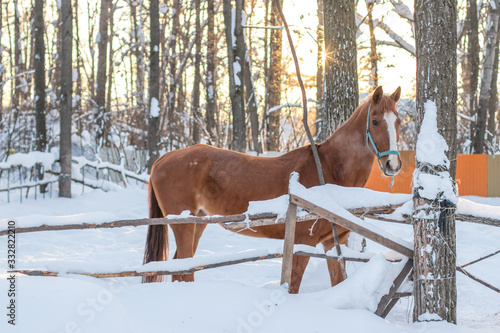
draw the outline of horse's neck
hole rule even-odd
[[[373,155],[366,144],[366,117],[368,111],[366,107],[359,107],[346,123],[341,126],[328,138],[320,146],[320,150],[328,169],[337,174],[339,178],[345,178],[347,173],[351,172],[350,168],[354,166],[360,169],[366,168],[367,170],[371,170]]]

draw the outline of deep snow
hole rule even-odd
[[[196,273],[196,283],[177,283],[141,284],[139,278],[98,279],[72,275],[57,277],[17,277],[17,315],[15,328],[7,323],[8,283],[6,269],[7,240],[5,236],[0,236],[0,296],[3,312],[0,322],[0,332],[144,332],[157,331],[180,332],[330,332],[339,330],[350,332],[498,332],[500,328],[500,295],[457,272],[459,326],[443,323],[411,323],[411,298],[401,299],[385,321],[372,313],[376,296],[380,296],[398,265],[386,262],[379,254],[368,263],[348,263],[347,267],[350,278],[338,286],[330,289],[325,260],[312,258],[306,271],[300,295],[288,295],[280,285],[281,259],[275,259],[208,270]],[[116,229],[58,231],[18,234],[17,239],[17,268],[85,267],[98,270],[118,270],[124,267],[136,267],[141,266],[146,227],[127,227]],[[147,217],[147,191],[137,188],[121,189],[107,193],[97,190],[81,195],[81,188],[75,187],[74,198],[30,199],[23,202],[6,204],[4,198],[0,196],[0,219],[16,218],[20,220],[33,218],[82,214],[87,217],[104,215],[119,219]],[[247,237],[232,233],[216,225],[209,225],[201,241],[197,255],[228,255],[252,249],[268,249],[273,251],[282,247],[282,241]],[[463,264],[498,250],[500,228],[457,221],[458,262]],[[466,268],[471,272],[499,288],[500,254]],[[369,220],[372,224],[408,241],[412,240],[412,226]],[[500,211],[500,198],[486,198],[468,197],[467,201],[480,203],[484,209],[493,212]],[[369,241],[366,252],[382,252],[387,250]],[[359,247],[359,237],[352,237],[352,246]],[[171,257],[175,247],[174,238],[171,234]]]

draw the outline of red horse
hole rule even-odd
[[[149,185],[149,218],[163,217],[169,214],[179,214],[187,209],[193,215],[228,215],[244,213],[250,202],[275,198],[287,193],[290,172],[299,172],[301,183],[307,187],[320,185],[310,144],[303,146],[277,157],[260,157],[199,144],[167,153],[157,160],[152,168]],[[400,97],[400,87],[391,95],[384,95],[382,88],[378,87],[369,99],[358,107],[348,121],[337,129],[330,137],[317,146],[326,183],[352,187],[363,187],[367,181],[371,171],[374,158],[378,159],[381,170],[388,176],[395,176],[402,166],[397,149],[400,122],[396,104]],[[320,220],[314,226],[312,235],[310,231],[314,221],[297,223],[295,243],[313,246],[322,243],[326,252],[334,247],[332,228],[328,221]],[[177,248],[174,258],[193,258],[206,224],[170,225],[176,238]],[[168,260],[168,225],[155,225],[148,228],[144,262]],[[239,231],[240,234],[256,237],[284,239],[285,224],[278,224]],[[293,258],[292,280],[289,292],[297,294],[309,257],[297,256]],[[327,260],[332,286],[343,280],[338,260]],[[338,226],[339,242],[346,245],[349,231]],[[194,274],[172,276],[174,281],[194,281]],[[162,276],[146,278],[146,282],[161,281]]]

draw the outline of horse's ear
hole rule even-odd
[[[391,94],[391,98],[396,102],[398,102],[400,98],[401,94],[401,88],[400,86]]]
[[[378,86],[373,94],[372,99],[375,105],[376,104],[380,101],[380,100],[384,94],[382,86]]]

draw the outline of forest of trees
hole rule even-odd
[[[96,156],[102,147],[113,147],[122,151],[128,149],[149,150],[150,163],[163,152],[201,142],[240,151],[285,151],[307,143],[301,120],[300,96],[289,47],[276,6],[280,3],[286,15],[295,13],[290,21],[296,48],[303,65],[318,69],[303,76],[309,100],[311,127],[318,140],[324,139],[353,112],[362,97],[382,82],[391,82],[391,78],[383,76],[394,52],[415,58],[413,1],[362,1],[320,0],[308,3],[309,7],[318,5],[311,18],[302,16],[295,1],[249,0],[104,0],[100,1],[58,0],[2,0],[0,10],[0,161],[5,161],[13,152],[46,151],[65,143],[67,148],[61,147],[61,158],[71,158],[71,143]],[[458,79],[456,148],[458,153],[494,153],[499,151],[498,79],[499,1],[466,0],[458,3],[457,28],[457,61]],[[415,78],[407,78],[412,89],[403,92],[406,99],[399,108],[403,119],[401,149],[414,149],[416,134],[415,119]],[[409,66],[397,61],[390,66]]]

